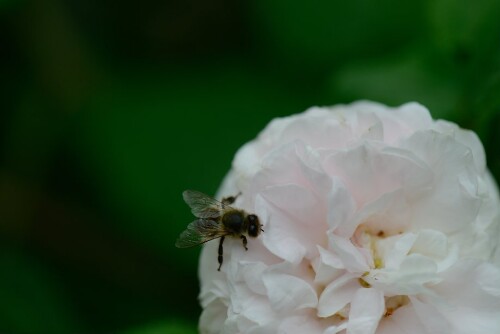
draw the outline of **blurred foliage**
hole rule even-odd
[[[482,0],[475,2],[440,0],[403,3],[392,0],[319,1],[261,0],[254,1],[146,0],[140,3],[130,1],[6,0],[0,2],[0,61],[2,97],[0,119],[0,261],[0,332],[19,333],[195,333],[200,310],[197,301],[197,249],[179,250],[173,247],[176,237],[192,218],[181,197],[182,190],[191,188],[214,194],[239,147],[252,138],[273,118],[303,111],[309,106],[351,102],[358,99],[371,99],[394,106],[414,99],[429,107],[434,118],[446,118],[478,133],[486,148],[489,167],[498,180],[500,173],[499,133],[500,113],[500,1]]]
[[[173,320],[175,321],[170,321],[162,323],[145,326],[135,329],[125,331],[123,334],[166,334],[164,333],[173,334],[193,334],[197,333],[196,326],[190,326],[180,322],[177,320]]]
[[[0,256],[0,281],[2,302],[0,304],[0,324],[2,324],[2,331],[11,332],[19,331],[25,333],[41,332],[46,333],[68,333],[73,331],[77,328],[75,311],[62,286],[43,266],[19,254],[14,254],[4,250]]]

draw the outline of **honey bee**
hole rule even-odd
[[[200,192],[192,190],[185,190],[183,194],[184,201],[189,205],[194,216],[198,218],[188,225],[186,229],[180,235],[176,242],[175,246],[179,248],[192,247],[220,237],[218,253],[219,272],[223,262],[223,243],[226,236],[237,238],[241,238],[244,249],[248,251],[246,235],[255,238],[263,231],[258,217],[254,214],[249,214],[243,210],[234,208],[231,206],[240,194],[224,198],[220,201]]]

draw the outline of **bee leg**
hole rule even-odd
[[[240,191],[237,195],[233,196],[229,196],[222,199],[222,203],[225,205],[229,205],[233,204],[236,200],[241,194],[241,192]]]
[[[248,249],[247,246],[247,240],[246,236],[242,235],[239,237],[241,238],[243,243],[243,246],[247,252]]]
[[[223,260],[223,242],[225,238],[223,235],[220,239],[220,241],[218,251],[218,261],[219,265],[218,270],[219,272],[221,267],[222,266]]]

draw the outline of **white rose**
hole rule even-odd
[[[257,238],[248,240],[248,251],[244,250],[240,241],[226,238],[222,271],[217,271],[217,241],[208,242],[202,252],[199,270],[203,311],[200,321],[200,332],[205,333],[342,333],[354,334],[411,333],[489,334],[500,333],[499,201],[497,189],[486,167],[483,147],[475,134],[447,121],[433,121],[427,109],[417,103],[409,103],[395,109],[371,102],[359,102],[349,105],[310,109],[301,114],[273,120],[256,139],[240,149],[220,190],[219,196],[242,194],[234,205],[259,216],[265,231]]]

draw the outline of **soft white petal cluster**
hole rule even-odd
[[[499,200],[497,188],[486,167],[484,150],[477,136],[447,121],[434,121],[426,108],[416,103],[409,103],[393,109],[370,101],[324,108],[312,108],[301,114],[273,120],[256,139],[243,146],[235,157],[232,168],[221,187],[220,196],[243,194],[234,205],[258,215],[265,231],[256,239],[249,238],[247,252],[239,240],[226,238],[222,270],[217,272],[217,241],[208,242],[202,252],[200,266],[202,314],[199,327],[202,333],[233,333],[418,334],[500,334],[500,261]]]

